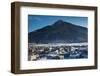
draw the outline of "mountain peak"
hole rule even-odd
[[[59,20],[57,21],[53,24],[58,25],[63,24],[65,22],[63,20]]]
[[[56,21],[59,22],[64,22],[64,21],[60,19],[61,20]]]
[[[66,27],[66,25],[71,25],[69,26],[73,25],[75,25],[69,22],[66,22],[62,20],[59,20],[57,21],[52,25],[56,26],[60,26],[63,27],[61,26]]]

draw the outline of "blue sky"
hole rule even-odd
[[[58,20],[63,20],[63,21],[72,23],[80,26],[87,27],[88,23],[88,17],[82,17],[68,16],[58,16],[44,15],[28,15],[28,32],[31,32],[38,29],[42,28],[46,26],[51,25]]]

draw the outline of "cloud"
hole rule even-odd
[[[34,17],[35,20],[39,21],[43,20],[42,19],[38,17]]]
[[[39,17],[30,17],[30,20],[33,21],[41,21],[43,20]]]

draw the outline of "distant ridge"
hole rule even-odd
[[[88,30],[86,27],[79,26],[68,22],[66,22],[62,20],[59,20],[57,21],[51,25],[49,26],[47,26],[43,28],[33,31],[28,34],[28,42],[31,43],[75,43],[78,42],[76,43],[83,42],[87,42]]]

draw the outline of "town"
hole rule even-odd
[[[64,43],[59,43],[55,44],[57,43],[53,44],[41,44],[29,43],[28,46],[28,59],[29,61],[44,60],[51,60],[56,59],[54,60],[65,59],[75,59],[88,58],[88,44],[84,42],[85,43],[66,43],[68,44]]]

